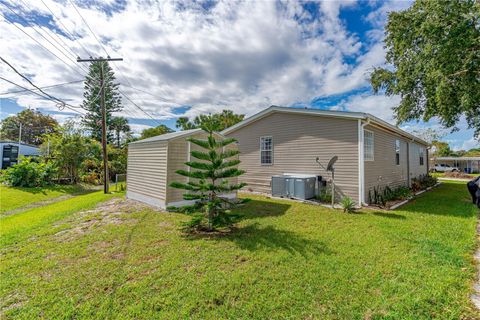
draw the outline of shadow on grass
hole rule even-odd
[[[240,215],[242,220],[259,218],[280,216],[285,214],[291,206],[291,204],[285,203],[280,203],[277,201],[272,200],[272,201],[259,200],[255,199],[256,200],[251,200],[244,205],[240,206],[233,211],[233,213]]]
[[[403,215],[393,213],[383,212],[374,212],[373,215],[381,217],[389,218],[394,219],[404,220],[407,218]]]
[[[48,185],[50,186],[38,187],[8,187],[14,190],[16,190],[33,194],[37,194],[42,193],[40,194],[46,195],[48,191],[56,191],[61,192],[66,194],[79,195],[86,194],[100,190],[94,187],[89,187],[82,185]]]
[[[285,250],[292,254],[298,254],[305,256],[315,254],[330,254],[333,252],[322,242],[309,239],[289,230],[279,229],[271,225],[263,225],[258,222],[253,223],[240,227],[235,227],[228,231],[221,232],[186,234],[185,238],[190,240],[227,241],[233,242],[237,246],[242,249],[252,251],[264,250],[268,251],[275,250]],[[292,205],[272,200],[252,200],[245,204],[235,209],[234,213],[240,215],[240,220],[246,220],[271,217],[277,217],[285,214]]]
[[[239,248],[251,251],[264,250],[285,250],[292,254],[300,254],[303,256],[314,254],[332,254],[332,251],[327,247],[325,243],[305,238],[291,231],[287,230],[278,229],[271,225],[263,226],[257,223],[254,223],[237,229],[236,228],[235,232],[220,239],[230,241],[236,244]]]

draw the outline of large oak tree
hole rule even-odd
[[[392,67],[376,68],[371,76],[371,83],[375,92],[385,90],[386,95],[401,95],[401,103],[393,109],[398,123],[420,119],[427,121],[433,117],[437,117],[445,128],[454,128],[464,115],[469,127],[474,129],[477,138],[480,134],[480,2],[473,0],[456,0],[448,1],[426,0],[417,0],[409,9],[399,12],[390,12],[385,30],[386,36],[385,41],[387,52],[386,60]]]

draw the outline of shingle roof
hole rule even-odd
[[[129,143],[130,144],[134,144],[150,142],[159,141],[165,141],[173,139],[191,135],[202,131],[202,129],[198,128],[197,129],[193,129],[181,131],[171,132],[173,133],[168,133],[148,138],[136,141]]]

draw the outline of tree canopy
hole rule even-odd
[[[144,129],[141,133],[141,135],[140,139],[145,139],[147,138],[156,136],[172,132],[174,132],[175,131],[165,125],[161,124],[163,125],[156,126],[158,127]]]
[[[44,140],[43,134],[54,133],[58,131],[58,122],[49,115],[44,115],[39,111],[35,111],[31,109],[26,109],[13,116],[10,116],[1,121],[1,126],[0,131],[1,139],[18,141],[19,137],[20,124],[22,124],[22,128],[21,141],[29,144],[38,145],[42,144]]]
[[[130,132],[130,127],[128,123],[128,119],[124,117],[113,117],[110,126],[109,130],[113,131],[115,135],[115,139],[117,147],[121,147],[121,137],[122,133],[127,134],[127,136]]]
[[[176,127],[182,130],[187,130],[197,128],[201,128],[205,124],[214,120],[218,123],[218,131],[221,131],[227,128],[236,124],[244,119],[245,115],[241,114],[236,114],[230,110],[222,110],[222,112],[209,115],[202,115],[196,116],[191,122],[188,117],[182,117],[178,118],[176,123]]]
[[[121,98],[118,91],[119,84],[115,82],[115,78],[114,73],[107,61],[95,61],[90,64],[89,68],[89,72],[86,78],[84,86],[84,98],[82,106],[87,112],[82,121],[83,126],[90,131],[91,137],[101,142],[102,133],[101,130],[102,116],[100,104],[100,75],[101,69],[103,69],[104,79],[105,104],[106,112],[106,122],[107,128],[112,128],[113,114],[114,113],[122,110]],[[112,143],[113,137],[113,131],[107,131],[107,141]]]
[[[480,132],[480,2],[473,0],[438,1],[434,0],[417,0],[408,10],[390,13],[385,31],[386,35],[385,41],[387,53],[386,60],[392,67],[376,68],[370,77],[374,92],[385,90],[386,95],[400,95],[401,103],[393,109],[398,123],[420,119],[427,121],[433,117],[438,117],[443,127],[455,129],[462,116],[465,116],[468,126],[474,129],[477,138]]]

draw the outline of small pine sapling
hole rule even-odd
[[[236,142],[233,138],[217,139],[215,133],[220,126],[217,119],[212,117],[202,125],[202,129],[208,133],[207,140],[198,139],[191,137],[187,139],[190,143],[200,147],[202,151],[194,150],[190,152],[192,158],[196,160],[185,163],[191,170],[176,170],[177,174],[189,178],[187,182],[174,182],[169,185],[175,188],[186,190],[183,196],[183,200],[194,200],[193,204],[180,207],[169,207],[170,210],[192,214],[192,219],[185,226],[187,231],[200,230],[212,231],[219,227],[229,227],[237,220],[238,216],[231,214],[230,209],[243,201],[234,201],[220,195],[233,192],[245,187],[246,183],[230,183],[228,179],[238,177],[246,172],[237,168],[240,162],[237,157],[240,153],[238,149],[229,149],[226,147]]]

